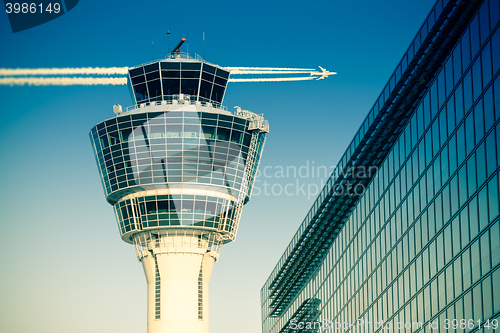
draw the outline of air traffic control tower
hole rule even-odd
[[[177,47],[165,59],[130,68],[128,78],[134,106],[124,110],[118,105],[113,106],[117,116],[101,122],[91,129],[90,135],[106,199],[113,206],[122,239],[126,242],[134,245],[138,259],[143,265],[148,287],[148,333],[175,333],[208,332],[208,287],[213,266],[219,255],[222,245],[235,239],[243,205],[249,200],[269,126],[262,116],[238,108],[235,114],[228,111],[222,104],[229,75],[229,70],[179,52]]]

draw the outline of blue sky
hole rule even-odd
[[[260,289],[307,212],[324,177],[312,176],[312,166],[329,168],[336,164],[434,3],[428,0],[335,1],[195,1],[185,2],[141,1],[82,1],[70,12],[53,21],[23,32],[12,34],[6,13],[0,13],[0,68],[100,67],[131,66],[150,61],[152,57],[151,42],[155,43],[155,58],[162,58],[168,52],[166,31],[170,30],[172,48],[180,38],[187,38],[191,54],[203,54],[202,33],[206,35],[205,60],[223,66],[254,66],[316,68],[320,66],[339,74],[320,81],[260,83],[230,83],[224,103],[231,110],[237,105],[265,116],[271,124],[261,165],[268,172],[259,176],[251,202],[245,206],[236,242],[224,246],[212,275],[210,290],[210,330],[217,333],[260,332]],[[146,332],[146,284],[141,265],[137,262],[133,247],[121,241],[111,206],[105,200],[88,136],[89,129],[97,123],[113,116],[112,107],[115,102],[127,107],[132,103],[126,86],[0,86],[0,188],[0,268],[0,331],[11,333]],[[282,168],[303,169],[302,176],[275,174]],[[294,195],[278,194],[289,183]]]

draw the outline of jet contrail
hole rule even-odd
[[[74,75],[78,74],[89,75],[101,75],[128,74],[128,67],[112,67],[108,68],[48,68],[28,69],[24,69],[20,68],[14,69],[0,68],[0,76],[15,76],[38,75]]]
[[[0,85],[8,85],[12,86],[17,85],[33,85],[38,86],[59,85],[63,86],[72,85],[127,85],[127,78],[114,77],[104,78],[82,77],[21,77],[23,78],[15,77],[9,77],[1,78],[0,76]]]
[[[239,79],[234,79],[230,78],[227,82],[269,82],[290,81],[295,81],[310,80],[317,79],[317,77],[313,76],[309,76],[311,77],[300,77],[280,78],[259,78]]]
[[[93,68],[89,67],[90,68],[40,68],[34,69],[20,68],[14,69],[0,68],[0,76],[14,76],[37,75],[78,75],[76,74],[85,75],[108,75],[121,74],[125,75],[128,74],[128,67]],[[308,73],[311,71],[315,71],[315,69],[287,68],[257,67],[224,67],[232,74],[295,74]]]
[[[231,75],[242,75],[249,74],[247,75],[256,74],[309,74],[313,71],[306,71],[308,70],[300,71],[290,71],[272,70],[274,71],[266,70],[257,70],[251,71],[247,70],[243,71],[237,70],[235,70],[230,72]]]
[[[289,81],[317,80],[322,79],[327,76],[336,74],[337,73],[327,71],[320,66],[320,71],[313,69],[289,68],[256,67],[225,67],[226,70],[230,71],[230,75],[257,75],[292,74],[311,74],[307,77],[299,77],[277,78],[261,78],[235,79],[231,78],[227,81],[232,82],[266,82]]]
[[[233,73],[233,71],[247,71],[260,70],[273,71],[277,70],[288,71],[314,71],[315,69],[292,68],[283,68],[263,67],[224,67],[225,69],[231,71],[229,72]]]
[[[6,68],[0,68],[0,85],[35,85],[39,86],[54,85],[127,85],[127,77],[66,77],[66,75],[127,75],[129,67],[125,67],[93,68],[89,67],[87,68],[37,68],[33,69],[25,68],[10,69]],[[299,74],[309,74],[312,76],[300,77],[264,78],[230,78],[228,82],[268,82],[291,81],[298,81],[311,80],[334,74],[326,71],[320,67],[322,72],[312,69],[297,68],[249,67],[224,67],[233,75]]]

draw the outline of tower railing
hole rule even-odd
[[[123,112],[127,112],[149,106],[172,105],[182,104],[189,105],[196,105],[211,108],[218,109],[229,112],[226,106],[225,106],[220,103],[199,97],[195,95],[181,94],[174,95],[165,95],[161,97],[161,100],[148,102],[144,101],[130,106],[124,109]]]
[[[133,68],[137,68],[143,66],[149,65],[150,64],[159,62],[163,60],[170,59],[189,59],[196,60],[202,62],[206,62],[199,54],[195,54],[195,56],[194,57],[185,52],[180,52],[178,53],[172,53],[168,55],[163,58],[158,59],[146,62],[139,65],[133,67]]]

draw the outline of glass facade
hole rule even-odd
[[[249,130],[250,120],[226,112],[220,113],[204,111],[199,107],[193,111],[182,111],[144,112],[129,114],[123,114],[97,124],[90,133],[107,201],[114,206],[121,234],[124,240],[131,242],[130,236],[138,231],[173,226],[193,226],[226,232],[235,232],[235,209],[243,182],[248,180],[247,192],[243,196],[243,200],[248,201],[265,140],[266,133],[258,133],[254,148],[255,162],[249,175],[246,175],[246,167],[253,131]]]
[[[352,160],[360,145],[373,143],[373,123],[378,118],[391,117],[392,92],[400,88],[406,70],[417,76],[421,59],[414,63],[415,57],[438,57],[438,53],[420,52],[430,38],[435,39],[445,31],[452,47],[440,49],[443,60],[430,71],[432,78],[420,91],[414,86],[410,88],[416,98],[414,103],[406,106],[408,117],[402,122],[393,122],[394,140],[387,139],[389,146],[371,146],[372,150],[380,152],[378,170],[361,195],[335,195],[336,175],[332,177],[261,291],[263,332],[317,332],[325,330],[372,332],[382,331],[395,332],[404,329],[414,332],[445,332],[451,329],[461,332],[493,332],[498,326],[497,318],[500,314],[500,223],[499,219],[500,141],[500,33],[499,29],[500,7],[498,0],[472,1],[440,1],[435,5],[377,102],[339,164],[340,171],[361,162]],[[310,245],[321,240],[321,234],[314,233],[315,221],[326,221],[324,228],[331,224],[331,236],[316,248],[317,254],[303,251],[306,238]],[[327,218],[343,208],[335,202],[352,202],[352,207],[336,225]],[[313,310],[303,311],[313,300],[317,305]],[[459,24],[448,18],[460,16],[465,19]],[[308,256],[315,260],[299,261]],[[447,31],[446,19],[452,23]]]

